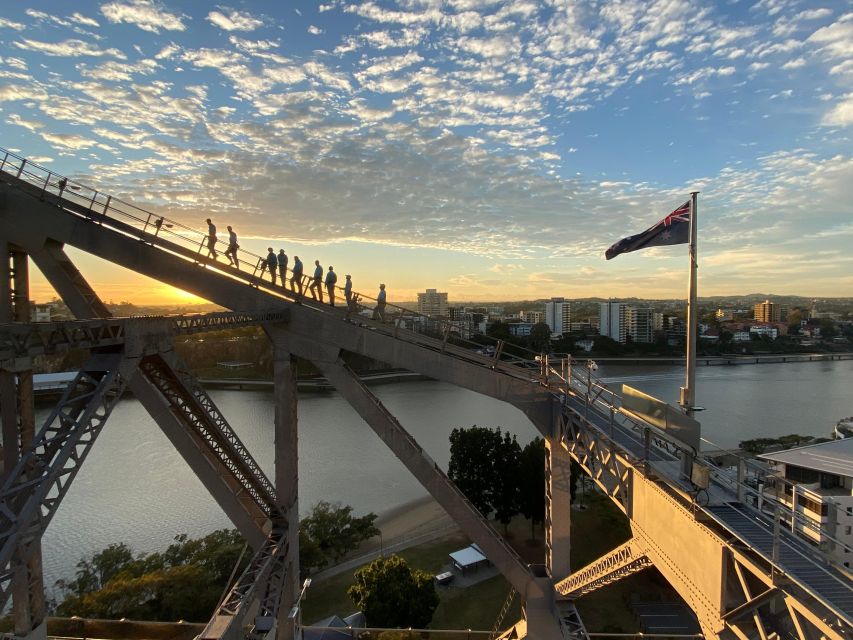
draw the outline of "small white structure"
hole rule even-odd
[[[489,565],[489,561],[476,544],[470,546],[449,554],[453,568],[460,572],[463,576],[470,572],[475,572],[481,567]]]

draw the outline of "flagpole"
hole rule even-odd
[[[689,289],[687,316],[686,376],[686,386],[681,388],[680,405],[688,416],[693,416],[695,404],[696,355],[698,330],[697,316],[697,235],[698,191],[693,191],[691,197],[689,260],[690,258]]]

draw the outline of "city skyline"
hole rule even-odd
[[[258,3],[205,7],[177,1],[113,0],[81,3],[33,2],[5,8],[0,21],[0,130],[4,146],[83,182],[201,229],[210,214],[221,230],[233,223],[244,247],[261,254],[270,244],[352,275],[356,289],[370,294],[384,281],[392,300],[411,300],[426,287],[436,287],[458,300],[514,300],[571,296],[679,298],[686,295],[687,247],[648,249],[605,263],[604,250],[617,239],[649,227],[683,202],[691,189],[699,189],[699,295],[706,296],[765,291],[776,295],[853,296],[850,207],[853,194],[850,126],[853,121],[853,14],[831,4],[772,0],[706,5],[691,2],[578,4],[460,0],[453,2],[333,2],[276,8]],[[192,301],[169,288],[70,250],[102,298],[146,303]],[[33,296],[45,300],[51,291],[34,269]]]

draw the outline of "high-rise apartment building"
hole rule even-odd
[[[571,319],[570,303],[563,298],[553,298],[545,304],[545,311],[543,320],[549,327],[553,336],[558,336],[570,331]]]
[[[787,314],[785,309],[778,304],[766,299],[764,302],[759,303],[754,306],[754,319],[758,322],[770,323],[771,322],[780,322],[784,321]]]
[[[521,311],[519,315],[523,322],[528,323],[535,324],[544,322],[544,313],[541,311],[531,311]]]
[[[626,304],[612,300],[605,303],[600,303],[599,330],[600,335],[609,337],[621,343],[625,343],[627,334],[625,319],[626,309]]]
[[[627,342],[629,335],[633,341],[649,343],[654,341],[655,314],[651,308],[637,308],[624,303],[610,300],[609,302],[600,304],[600,334],[611,338],[623,344]]]
[[[653,342],[654,324],[654,314],[652,308],[639,308],[628,306],[625,310],[626,337],[626,341],[628,334],[634,342],[649,343]]]
[[[418,312],[422,315],[433,317],[446,316],[448,312],[448,294],[445,292],[439,292],[435,289],[428,289],[423,293],[418,293]]]

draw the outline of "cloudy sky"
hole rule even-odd
[[[853,295],[853,2],[792,0],[539,0],[421,0],[246,2],[219,5],[186,0],[22,1],[0,7],[0,144],[81,181],[201,228],[205,217],[236,226],[243,246],[260,251],[270,244],[352,274],[357,288],[370,292],[383,280],[395,299],[410,299],[417,290],[435,286],[457,299],[522,299],[554,295],[676,297],[685,295],[687,259],[685,246],[647,250],[604,261],[604,249],[622,236],[642,231],[686,200],[692,188],[700,192],[700,295],[765,292],[822,296]],[[80,256],[80,267],[106,299],[152,302],[168,289]],[[48,290],[37,280],[36,297]]]

